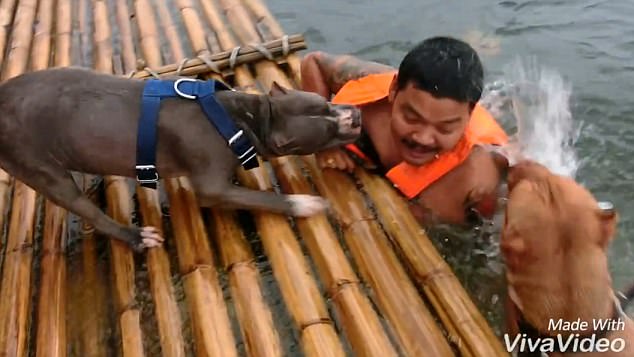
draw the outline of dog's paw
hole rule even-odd
[[[291,208],[290,215],[298,217],[306,217],[314,215],[322,212],[326,210],[329,206],[328,202],[324,198],[317,196],[301,194],[296,194],[292,195],[287,195],[287,201],[291,204]]]
[[[133,247],[135,251],[140,252],[148,248],[156,247],[161,246],[164,241],[164,239],[160,234],[159,230],[156,228],[151,226],[147,226],[140,229],[138,243]]]

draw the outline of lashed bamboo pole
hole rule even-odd
[[[134,262],[132,252],[126,244],[110,238],[112,272],[114,280],[114,292],[117,317],[121,333],[123,355],[128,356],[143,356],[142,334],[139,320],[140,313],[136,306],[134,276]],[[99,0],[93,0],[94,21],[95,29],[94,33],[95,51],[95,70],[105,73],[112,73],[113,69],[112,60],[112,47],[110,26],[108,20],[108,11],[105,1]],[[106,185],[106,192],[108,204],[108,214],[119,223],[130,225],[130,216],[131,212],[129,191],[124,178],[111,176],[104,177]]]
[[[45,213],[43,251],[41,266],[41,281],[38,305],[36,356],[63,357],[67,355],[66,348],[67,343],[66,338],[66,261],[65,252],[67,229],[66,225],[67,215],[65,210],[47,201],[45,205]]]
[[[66,210],[48,201],[45,204],[45,217],[43,235],[43,245],[42,260],[40,266],[41,274],[37,321],[36,356],[62,357],[67,355],[66,310],[66,260],[67,214]],[[70,42],[65,40],[70,34],[70,1],[64,0],[58,0],[55,12],[57,16],[57,27],[55,33],[59,34],[56,42],[54,66],[66,66],[70,64]],[[38,21],[41,27],[34,37],[34,51],[41,47],[44,53],[50,52],[51,40],[51,32],[53,28],[53,8],[54,2],[50,0],[43,0],[38,11]],[[49,62],[44,60],[51,56],[43,56],[39,58],[34,57],[32,61],[33,71],[46,68]]]
[[[181,60],[186,57],[180,42],[180,35],[178,31],[178,28],[174,22],[170,14],[169,9],[165,1],[159,0],[155,0],[154,5],[157,10],[163,32],[165,35],[171,55],[173,61]],[[160,68],[155,70],[159,73],[163,73]],[[179,67],[174,67],[175,72]],[[137,75],[141,75],[141,73],[137,73]]]
[[[9,30],[13,22],[15,5],[17,1],[15,0],[2,0],[0,3],[0,49],[3,51],[0,51],[0,63],[5,63],[4,59],[5,53],[5,49],[7,41],[9,34]]]
[[[0,69],[2,69],[6,66],[8,61],[4,61],[4,57],[6,52],[7,39],[9,35],[8,29],[10,29],[13,22],[16,0],[2,0],[0,3]],[[0,227],[4,227],[6,217],[5,213],[10,201],[12,183],[13,181],[9,174],[0,168]],[[5,242],[0,238],[0,250]],[[0,264],[3,264],[4,255],[0,257]],[[0,266],[0,275],[2,270]]]
[[[72,286],[71,291],[76,292],[77,296],[71,296],[69,312],[70,317],[68,326],[72,336],[76,336],[75,347],[81,355],[92,356],[107,356],[109,352],[107,344],[108,333],[110,329],[108,320],[109,310],[107,303],[108,278],[104,276],[104,272],[107,268],[102,260],[98,258],[95,228],[85,220],[81,220],[80,226],[81,242],[81,280],[72,279],[68,281]],[[74,0],[71,6],[71,19],[72,31],[70,38],[72,43],[71,54],[73,65],[88,67],[92,66],[92,60],[87,55],[92,47],[90,43],[90,36],[92,32],[93,12],[89,10],[88,0]],[[84,190],[88,189],[90,176],[84,175]],[[88,302],[84,304],[73,304],[75,299]],[[85,316],[92,316],[86,319]]]
[[[136,57],[134,48],[134,38],[132,30],[130,11],[128,7],[127,0],[115,0],[115,8],[118,30],[119,28],[119,34],[120,54],[123,67],[128,67],[128,69],[124,69],[124,71],[128,70],[132,70],[135,66]]]
[[[4,63],[4,56],[6,52],[5,47],[7,43],[8,31],[13,21],[14,9],[16,1],[14,0],[4,0],[0,2],[0,73]],[[13,182],[12,178],[4,170],[0,169],[0,227],[4,227],[7,207],[10,201],[12,182]],[[0,277],[2,274],[2,268],[4,260],[4,252],[5,238],[4,236],[0,238]]]
[[[185,345],[181,332],[182,324],[171,280],[169,257],[163,246],[148,250],[147,254],[148,270],[151,290],[155,305],[155,312],[159,329],[161,349],[163,356],[170,357],[185,356]],[[143,225],[157,227],[161,231],[162,223],[158,191],[135,185],[141,213]],[[137,13],[143,13],[138,22],[141,34],[140,39],[143,46],[158,46],[158,42],[153,43],[150,39],[158,38],[153,16],[147,16],[152,9],[139,6],[147,3],[143,1],[135,4]],[[136,67],[136,57],[132,40],[131,29],[121,26],[122,54],[124,71],[127,72]],[[129,18],[127,5],[126,1],[118,1],[117,5],[120,25],[127,23]]]
[[[326,287],[328,295],[334,303],[340,321],[353,349],[357,355],[366,356],[395,356],[396,352],[382,327],[378,317],[369,300],[361,291],[357,276],[348,262],[344,252],[338,241],[337,237],[325,215],[320,215],[305,219],[297,219],[296,223]],[[270,160],[283,190],[289,192],[308,194],[314,194],[307,180],[289,157]]]
[[[180,61],[186,57],[174,56],[179,62],[167,65],[157,68],[151,68],[151,71],[161,76],[172,75],[176,74],[179,67],[182,67],[179,73],[185,76],[190,76],[209,72],[209,66],[200,58],[189,59],[181,65]],[[235,60],[235,66],[254,62],[265,58],[263,54],[255,49],[246,46],[240,48]],[[227,71],[232,70],[230,57],[232,51],[223,51],[225,52],[215,53],[207,57],[213,63],[222,71]],[[289,49],[291,52],[305,49],[306,45],[302,35],[293,35],[289,37]],[[283,52],[282,40],[274,40],[263,44],[263,47],[270,51],[273,56],[281,55]],[[141,70],[133,74],[133,78],[147,78],[153,75],[149,70]],[[174,42],[173,23],[166,28],[171,29],[166,34],[170,43]],[[162,16],[167,16],[167,14],[162,14]],[[182,50],[178,52],[182,53]]]
[[[263,298],[259,283],[260,279],[257,269],[252,263],[254,259],[244,236],[229,213],[212,210],[215,224],[214,238],[221,253],[223,264],[228,271],[233,300],[235,303],[246,352],[251,356],[282,356],[279,338],[272,320],[271,313]],[[239,67],[235,69],[235,78],[243,78],[249,74],[245,67]],[[227,42],[226,35],[216,32],[220,44]]]
[[[216,244],[219,248],[223,266],[228,271],[229,283],[241,330],[247,354],[254,357],[271,357],[283,355],[278,334],[274,325],[271,312],[264,300],[260,285],[260,276],[257,268],[254,263],[255,259],[241,230],[230,211],[212,209],[214,229],[209,229],[213,234]]]
[[[439,254],[423,230],[409,211],[407,205],[385,181],[379,177],[370,175],[363,170],[357,170],[357,175],[374,203],[384,227],[408,263],[418,286],[423,289],[432,302],[436,310],[444,312],[443,322],[447,328],[455,330],[460,341],[459,345],[464,355],[485,356],[509,356],[498,339],[465,291],[451,269]]]
[[[183,276],[185,292],[192,317],[192,322],[197,355],[230,357],[237,356],[237,352],[222,292],[218,282],[211,251],[200,212],[191,188],[186,179],[179,178],[163,180],[170,204],[171,218],[177,250],[180,271]],[[160,49],[157,44],[153,46],[143,46],[143,55],[148,65],[155,68],[162,64]],[[152,25],[143,24],[140,28],[141,36],[152,35]],[[180,46],[172,47],[172,53],[178,56]],[[153,14],[149,13],[147,17],[147,21],[155,22]],[[170,42],[171,46],[176,46],[176,42]]]
[[[197,9],[193,6],[192,0],[176,0],[176,4],[179,10],[184,23],[186,24],[185,28],[193,50],[195,51],[195,55],[198,56],[210,55],[210,51],[207,47],[206,38],[204,35],[200,36],[200,34],[204,29],[201,21],[197,13]]]
[[[314,156],[308,156],[303,158],[308,167],[319,192],[331,202],[337,218],[344,228],[344,238],[355,261],[365,279],[372,288],[376,297],[377,304],[397,336],[406,355],[417,356],[451,356],[452,352],[430,313],[426,308],[395,254],[391,249],[386,237],[366,206],[363,198],[353,183],[345,174],[329,169],[323,171],[317,167]]]
[[[206,232],[193,190],[188,181],[183,178],[165,180],[165,185],[170,203],[171,218],[177,250],[180,270],[183,277],[183,282],[186,296],[190,310],[197,354],[208,356],[238,356],[222,292],[220,288]]]
[[[339,356],[344,354],[343,349],[332,326],[324,303],[320,296],[315,282],[311,277],[308,265],[294,236],[285,218],[279,215],[257,212],[255,217],[261,239],[284,298],[296,325],[301,330],[302,346],[307,356]],[[249,187],[262,190],[270,190],[271,186],[265,171],[260,168],[249,171],[238,170],[238,175],[241,182]],[[203,3],[203,8],[223,47],[232,47],[233,40],[227,30],[218,19],[217,12],[212,5]],[[255,83],[247,71],[236,68],[236,81],[239,86],[244,88],[253,87]],[[276,71],[271,71],[270,63],[259,62],[253,65],[273,75]],[[278,82],[284,82],[279,77]]]
[[[231,27],[234,31],[242,44],[253,44],[263,42],[252,26],[243,26],[251,23],[251,19],[246,10],[238,0],[218,0],[228,20]],[[273,61],[263,60],[254,65],[258,74],[258,80],[264,88],[271,88],[272,82],[276,80],[279,84],[287,88],[293,87],[291,83]]]
[[[36,204],[36,193],[23,183],[16,181],[13,196],[6,249],[2,272],[2,280],[0,284],[0,352],[10,356],[21,356],[26,353],[31,289],[31,265],[33,258],[33,238]],[[37,4],[37,0],[25,0],[18,5],[14,23],[14,28],[6,65],[2,79],[7,80],[23,73],[27,68],[30,45],[32,40],[32,27],[35,19]],[[33,50],[33,56],[49,56],[49,53],[42,53],[41,46]]]
[[[59,67],[71,65],[72,20],[72,15],[71,0],[57,0],[57,6],[55,23],[56,22],[55,40],[54,65]]]
[[[160,41],[158,29],[153,14],[153,8],[149,1],[150,0],[135,0],[134,5],[135,11],[137,15],[136,18],[139,30],[139,38],[141,54],[141,57],[151,56],[152,51],[156,51],[156,49],[160,49]],[[160,52],[153,55],[157,59],[146,59],[145,62],[160,63]],[[139,76],[138,78],[143,78]]]
[[[297,221],[299,229],[307,246],[317,265],[318,271],[328,290],[328,295],[334,302],[346,333],[354,351],[359,355],[368,356],[390,356],[396,354],[381,326],[380,322],[369,301],[362,293],[358,285],[358,279],[349,265],[333,231],[324,215],[309,219]],[[291,165],[288,159],[271,160],[277,172],[282,185],[292,186],[296,192],[309,193],[308,183],[302,176],[295,165]],[[217,11],[210,0],[201,0],[204,12],[211,26],[217,33],[219,41],[224,48],[236,47],[235,41],[225,27]],[[237,77],[240,84],[249,84],[247,80]]]
[[[260,0],[244,0],[245,4],[258,20],[260,24],[264,25],[268,30],[268,32],[261,33],[261,35],[265,41],[269,41],[273,38],[279,38],[285,35],[283,30],[264,3]],[[298,87],[301,82],[300,60],[297,54],[290,53],[286,56],[286,60],[290,68],[292,77]]]

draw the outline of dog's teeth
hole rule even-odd
[[[306,217],[314,215],[319,213],[323,211],[328,208],[328,202],[324,199],[322,197],[309,195],[297,194],[295,195],[289,195],[288,200],[291,205],[291,215],[299,217]]]

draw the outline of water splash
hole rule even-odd
[[[509,144],[497,150],[507,157],[512,165],[522,158],[534,160],[546,166],[555,173],[574,178],[580,164],[574,149],[582,124],[574,121],[570,109],[571,88],[558,72],[538,65],[536,60],[517,60],[505,68],[502,78],[485,86],[481,103],[491,112],[494,117],[499,118],[509,133],[516,132],[511,136]]]

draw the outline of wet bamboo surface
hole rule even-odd
[[[167,243],[144,254],[134,254],[125,246],[95,232],[91,226],[44,199],[0,169],[0,223],[7,226],[0,243],[0,356],[466,356],[501,356],[508,355],[450,269],[408,212],[405,203],[385,181],[358,169],[355,182],[349,175],[331,170],[318,170],[312,156],[276,158],[249,172],[237,170],[239,184],[256,189],[324,195],[333,205],[330,213],[300,220],[263,212],[239,212],[200,208],[187,178],[163,180],[159,191],[143,188],[122,177],[105,177],[92,198],[114,219],[125,224],[153,225],[163,232]],[[1,80],[5,80],[31,70],[74,65],[116,75],[146,78],[176,74],[220,79],[243,91],[266,93],[274,80],[286,87],[296,87],[300,81],[298,51],[310,47],[300,35],[286,35],[262,0],[0,0],[0,40]],[[84,188],[100,182],[88,176],[77,179]]]

